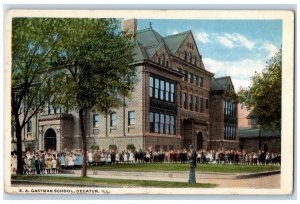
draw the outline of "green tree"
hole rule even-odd
[[[266,67],[262,73],[255,73],[255,75],[251,77],[251,85],[246,89],[241,89],[238,94],[240,102],[245,103],[246,107],[249,109],[253,108],[253,110],[257,118],[257,122],[262,128],[281,129],[281,84],[282,62],[282,52],[281,50],[273,56],[267,63]]]
[[[58,96],[56,101],[70,109],[79,110],[80,132],[84,156],[83,163],[82,176],[87,176],[87,143],[85,118],[89,110],[94,110],[108,114],[111,109],[122,105],[123,97],[128,97],[135,83],[136,69],[132,64],[133,60],[134,51],[132,42],[128,36],[120,30],[120,22],[114,19],[61,19],[61,26],[58,30],[60,41],[60,46],[59,54],[53,66],[54,66],[65,73],[65,81],[56,82]]]
[[[38,112],[44,109],[46,102],[50,99],[52,92],[48,85],[50,77],[50,66],[52,57],[56,54],[58,38],[57,34],[53,31],[56,25],[54,19],[30,18],[14,18],[12,21],[12,77],[11,111],[13,124],[15,126],[15,130],[17,142],[17,166],[19,175],[23,173],[22,156],[22,130],[31,118]],[[56,78],[56,75],[52,75],[51,78]]]

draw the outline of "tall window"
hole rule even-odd
[[[150,81],[149,92],[150,97],[153,97],[154,85],[154,78],[152,77],[150,77]]]
[[[229,124],[225,124],[224,127],[224,139],[227,140],[236,140],[236,126],[234,125]]]
[[[190,110],[193,110],[193,95],[190,95],[189,100],[189,104]]]
[[[209,101],[210,100],[206,99],[206,110],[210,109],[209,108]]]
[[[116,113],[111,113],[111,126],[116,126],[117,122],[117,117]]]
[[[171,115],[170,118],[170,134],[175,134],[175,117]]]
[[[169,115],[165,115],[165,133],[168,134],[170,133],[170,116]]]
[[[159,85],[159,79],[155,78],[155,93],[154,94],[155,98],[157,98],[158,100],[159,96],[159,87],[160,83]]]
[[[159,113],[155,113],[154,116],[154,132],[158,133],[159,131],[159,120],[160,118]]]
[[[27,133],[30,133],[32,130],[32,122],[30,119],[27,124]]]
[[[165,96],[165,100],[168,101],[169,101],[170,97],[170,83],[168,82],[166,82],[166,87]]]
[[[174,102],[175,98],[175,85],[173,84],[171,84],[170,88],[171,86],[170,94],[171,92],[171,98],[170,96],[171,102]]]
[[[164,114],[160,114],[160,133],[163,134],[164,132],[165,119],[164,115],[165,116]]]
[[[195,77],[195,83],[198,87],[199,85],[199,76],[195,75],[196,79]]]
[[[204,80],[203,77],[199,77],[200,83],[200,87],[203,87]]]
[[[128,114],[128,125],[135,125],[135,111],[129,111]]]
[[[196,96],[195,99],[195,111],[198,112],[199,112],[199,96]]]
[[[164,80],[153,77],[150,77],[149,92],[150,97],[153,97],[157,99],[166,101],[171,102],[175,102],[175,84]]]
[[[188,94],[187,93],[183,93],[184,107],[186,109],[188,109]]]
[[[189,83],[193,83],[193,78],[194,80],[193,75],[192,73],[188,73],[188,77]]]
[[[94,114],[93,117],[93,128],[99,128],[100,122],[100,118],[99,114]]]
[[[200,100],[200,112],[203,113],[204,111],[204,98],[201,97]]]
[[[184,73],[184,81],[188,82],[188,77],[189,73],[187,71],[183,71]]]
[[[154,113],[152,112],[150,112],[150,132],[154,132],[154,120],[155,122],[154,117]]]
[[[160,99],[163,100],[164,100],[165,85],[165,81],[161,80],[160,81]]]
[[[153,132],[163,134],[175,134],[175,127],[176,129],[175,122],[175,116],[162,113],[160,113],[150,112],[150,132]]]

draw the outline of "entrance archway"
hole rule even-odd
[[[51,128],[50,128],[45,132],[44,141],[44,145],[46,152],[49,149],[56,150],[57,144],[56,135],[55,131]]]
[[[197,135],[197,150],[202,149],[203,149],[203,136],[202,132],[199,132]]]

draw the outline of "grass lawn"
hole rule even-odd
[[[73,177],[61,176],[43,176],[22,175],[18,176],[12,176],[12,181],[17,180],[40,181],[46,183],[42,185],[51,185],[51,183],[58,183],[64,185],[68,185],[77,186],[81,184],[94,186],[97,185],[107,185],[115,187],[150,187],[173,188],[184,188],[188,187],[203,188],[212,188],[217,186],[216,184],[204,183],[198,183],[194,185],[191,185],[186,182],[176,182],[158,181],[136,180],[114,179],[98,178],[84,177],[86,178],[71,176]]]
[[[89,170],[93,170],[114,171],[140,171],[147,172],[145,171],[154,172],[162,172],[167,171],[165,172],[185,171],[189,171],[190,165],[188,164],[172,164],[168,163],[170,164],[125,164],[113,165],[93,166],[89,167]],[[208,172],[231,173],[254,173],[259,172],[276,170],[280,170],[280,166],[269,165],[267,166],[260,165],[256,166],[250,165],[216,165],[208,164],[210,165],[201,164],[197,166],[196,172]]]

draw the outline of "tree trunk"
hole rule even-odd
[[[22,129],[18,123],[17,121],[15,127],[16,128],[16,132],[17,146],[17,174],[23,174],[23,169],[22,152]]]
[[[85,127],[84,118],[86,113],[86,109],[85,108],[80,108],[79,110],[79,114],[80,128],[82,143],[83,159],[82,170],[82,174],[81,172],[82,177],[87,177],[87,141]]]

